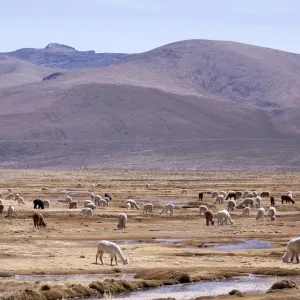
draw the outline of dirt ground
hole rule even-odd
[[[216,278],[230,273],[241,274],[253,273],[279,275],[300,274],[299,264],[283,263],[280,257],[284,254],[288,240],[298,235],[300,216],[300,192],[299,187],[300,173],[292,172],[271,173],[247,172],[147,171],[110,171],[88,170],[69,171],[41,170],[0,170],[1,181],[0,190],[3,194],[3,202],[6,211],[9,204],[14,205],[15,213],[12,218],[4,218],[5,212],[0,217],[0,277],[0,295],[6,296],[15,291],[37,283],[33,281],[24,281],[5,275],[44,274],[117,274],[134,274],[147,270],[177,270],[186,272],[195,278]],[[241,217],[242,209],[230,213],[235,225],[219,226],[206,226],[204,217],[199,215],[198,205],[205,204],[216,214],[218,210],[226,208],[227,204],[213,204],[210,191],[244,190],[269,191],[275,198],[277,217],[275,221],[271,221],[267,211],[270,205],[270,198],[263,199],[261,205],[266,209],[267,215],[264,221],[256,221],[255,217],[258,208],[252,208],[250,217]],[[129,265],[123,265],[119,258],[118,268],[110,266],[109,254],[104,254],[104,265],[94,264],[98,241],[103,239],[116,240],[131,240],[135,243],[120,244],[124,254],[129,260]],[[239,239],[257,238],[271,242],[272,248],[252,250],[216,250],[205,247],[208,244],[237,243]],[[114,196],[108,207],[96,209],[93,216],[79,216],[84,200],[89,199],[91,192],[104,196],[105,192]],[[34,211],[32,201],[37,198],[51,200],[50,209],[41,210],[47,223],[47,228],[34,228],[32,217]],[[62,202],[68,194],[63,189],[78,190],[69,196],[78,201],[78,209],[69,209],[67,204]],[[117,216],[121,212],[126,212],[128,216],[127,228],[123,230],[116,230]],[[8,188],[12,188],[14,193],[19,193],[25,200],[25,206],[13,200],[5,200]],[[164,204],[170,202],[176,205],[173,217],[159,214]],[[281,204],[280,196],[291,190],[296,204]],[[141,209],[126,211],[125,206],[125,199],[135,199]],[[149,202],[154,203],[154,211],[152,215],[143,215],[142,205]],[[160,243],[154,239],[186,239],[177,243]],[[202,202],[197,199],[199,191],[204,192],[204,198]],[[182,188],[188,188],[188,195],[181,195]],[[68,280],[68,282],[78,283],[78,278]],[[47,192],[42,192],[41,187],[48,187]],[[151,187],[146,189],[146,183]]]

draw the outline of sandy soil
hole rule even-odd
[[[81,171],[0,170],[0,174],[2,179],[0,189],[5,199],[8,187],[25,198],[26,205],[18,205],[14,200],[3,200],[6,209],[10,203],[15,207],[15,215],[11,218],[0,217],[0,256],[1,274],[19,275],[24,274],[106,274],[120,272],[124,274],[157,269],[185,271],[195,278],[208,278],[231,273],[255,273],[280,275],[287,274],[300,274],[299,266],[295,264],[283,264],[281,258],[289,240],[297,235],[300,218],[299,183],[300,173],[216,172],[185,172]],[[241,210],[237,210],[231,214],[235,224],[226,226],[206,226],[204,217],[199,215],[198,209],[192,210],[185,207],[197,207],[201,204],[207,204],[214,213],[225,208],[226,204],[214,205],[211,195],[206,193],[216,190],[245,190],[270,191],[275,198],[278,217],[273,223],[268,215],[263,222],[254,220],[258,208],[253,208],[250,217],[241,217]],[[95,264],[97,242],[102,239],[117,240],[135,240],[135,244],[120,244],[125,256],[129,258],[129,265],[123,265],[119,259],[118,269],[110,266],[109,255],[104,255],[104,265]],[[206,248],[206,244],[238,243],[238,239],[259,238],[271,242],[272,248],[268,249],[225,251]],[[128,226],[126,230],[116,230],[116,215],[125,211],[124,201],[129,198],[135,199],[140,206],[151,201],[155,206],[153,215],[143,215],[142,209],[128,211]],[[107,192],[114,196],[108,208],[97,208],[93,217],[80,216],[79,212],[91,192],[102,195]],[[47,228],[34,229],[32,220],[33,208],[32,200],[37,198],[51,200],[50,209],[41,210],[47,223]],[[0,295],[5,295],[35,283],[34,280],[25,283],[13,277],[3,278],[0,282]],[[53,200],[64,200],[67,194],[60,190],[64,189],[81,190],[90,190],[85,193],[70,194],[79,204],[79,209],[68,209],[68,204]],[[173,217],[159,215],[162,205],[172,201],[176,206]],[[291,190],[296,204],[281,204],[279,197]],[[163,244],[154,240],[158,238],[188,239],[177,244]],[[269,199],[264,199],[261,204],[267,211],[270,204]],[[197,201],[199,191],[205,192],[203,202]],[[183,187],[188,189],[188,195],[179,195]],[[41,192],[42,187],[50,188],[46,193]],[[74,278],[67,281],[77,283],[78,279]],[[146,189],[146,183],[150,184],[150,189]],[[93,183],[101,186],[92,188]],[[83,187],[77,188],[79,182]],[[86,283],[91,281],[87,278]]]

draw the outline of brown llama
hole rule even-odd
[[[35,227],[46,227],[47,223],[45,223],[43,215],[40,213],[34,213],[32,217],[33,218],[34,226]]]
[[[213,214],[211,210],[207,210],[204,214],[206,219],[206,224],[208,227],[210,222],[212,226],[214,225]]]
[[[76,208],[77,208],[77,201],[73,201],[69,203],[69,209]]]
[[[261,197],[263,198],[271,196],[269,194],[269,192],[262,192],[260,196]]]
[[[80,184],[81,183],[77,184],[77,188],[81,188],[83,186]]]
[[[232,199],[232,197],[235,201],[237,198],[237,197],[236,193],[229,193],[225,200]]]
[[[4,205],[2,203],[0,206],[0,214],[2,214],[4,209]]]
[[[274,206],[275,205],[275,201],[274,197],[270,197],[271,206]]]
[[[281,197],[282,203],[283,204],[285,200],[286,204],[291,202],[291,203],[295,204],[295,202],[290,196],[286,195],[282,195]]]
[[[205,195],[201,192],[200,194],[199,192],[198,198],[199,196],[199,201],[203,201],[203,195]]]

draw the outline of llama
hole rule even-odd
[[[17,192],[14,196],[14,200],[17,201],[18,201],[20,196]]]
[[[219,191],[219,195],[223,195],[224,199],[225,198],[227,197],[227,193],[225,191],[221,191],[220,193]]]
[[[222,195],[218,195],[213,203],[215,204],[218,203],[220,204],[224,202],[224,196]]]
[[[218,227],[219,225],[223,226],[223,224],[227,225],[227,221],[229,221],[232,226],[234,223],[228,211],[226,210],[222,210],[218,212],[217,216],[218,222]]]
[[[274,197],[270,197],[271,206],[275,206],[275,201]]]
[[[13,200],[14,198],[14,194],[13,193],[9,193],[6,197],[5,200]]]
[[[253,193],[248,193],[245,198],[254,198],[255,197]]]
[[[264,220],[265,209],[263,207],[259,208],[259,209],[257,213],[256,220]]]
[[[70,209],[74,208],[77,209],[77,201],[73,201],[69,203],[69,209]]]
[[[102,198],[102,199],[99,200],[98,205],[100,208],[102,205],[103,208],[107,206],[108,206],[108,201],[107,200]]]
[[[77,188],[81,188],[82,186],[79,182],[77,185]]]
[[[25,204],[25,201],[23,197],[19,197],[18,200],[18,204]]]
[[[188,190],[185,188],[184,187],[181,191],[181,195],[187,195],[188,194]]]
[[[243,195],[241,191],[237,191],[235,193],[236,195],[236,199],[234,200],[237,200],[241,198],[242,198]]]
[[[68,195],[65,200],[65,202],[69,204],[69,203],[73,201],[71,196]]]
[[[199,208],[200,216],[202,212],[205,213],[208,209],[208,207],[204,205],[200,205]]]
[[[211,195],[212,195],[212,198],[214,198],[218,196],[220,194],[216,191],[213,191]]]
[[[2,214],[4,209],[4,205],[2,204],[0,204],[0,214]]]
[[[260,195],[261,198],[268,198],[270,196],[269,192],[263,191]]]
[[[106,200],[107,204],[108,205],[111,200],[109,197],[105,197],[102,199]]]
[[[100,260],[102,265],[103,265],[103,260],[102,260],[104,252],[105,253],[110,253],[111,257],[111,267],[113,264],[113,259],[115,259],[116,266],[117,264],[117,254],[125,266],[126,265],[130,262],[129,261],[128,258],[125,257],[121,249],[116,243],[110,241],[104,240],[100,240],[97,247],[96,260],[96,265],[97,263],[98,256]]]
[[[112,196],[110,194],[106,193],[104,194],[104,198],[107,198],[105,197],[109,198],[109,202],[110,201],[112,200]]]
[[[249,194],[249,191],[247,189],[245,192],[244,190],[243,197],[244,198],[246,198],[247,194]]]
[[[10,217],[12,217],[14,213],[15,210],[13,206],[11,205],[9,205],[7,212],[7,216],[6,214],[5,218]]]
[[[34,201],[33,199],[34,209],[44,209],[44,205],[43,201],[39,199],[35,199]]]
[[[288,242],[286,251],[284,255],[282,257],[282,261],[285,263],[287,263],[289,259],[290,257],[292,263],[295,256],[297,263],[299,263],[299,258],[298,256],[300,252],[300,237],[297,237],[292,239]]]
[[[258,196],[253,200],[255,200],[255,204],[258,209],[261,205],[261,201],[263,199],[259,196]]]
[[[206,210],[204,214],[206,221],[206,225],[209,226],[209,222],[213,227],[214,225],[215,220],[214,222],[213,218],[214,217],[212,212],[211,210],[207,210],[207,212]]]
[[[47,223],[45,223],[43,215],[40,213],[34,213],[32,217],[33,218],[34,226],[35,227],[46,227]]]
[[[274,221],[276,217],[276,211],[275,207],[271,207],[269,208],[269,212],[271,219],[271,221]]]
[[[198,197],[199,201],[203,201],[203,197],[204,193],[202,192],[198,194]]]
[[[295,204],[295,201],[289,196],[291,195],[283,195],[281,196],[282,204],[283,204],[285,200],[286,204],[291,202],[291,203]]]
[[[242,216],[250,216],[251,209],[249,208],[251,207],[246,207],[243,209]]]
[[[228,211],[232,210],[233,212],[235,210],[236,204],[235,200],[229,200],[228,203]]]
[[[165,205],[162,210],[161,209],[160,216],[164,211],[166,214],[166,215],[170,214],[168,215],[173,216],[174,208],[174,204],[170,203],[166,204]]]
[[[96,208],[96,205],[92,203],[90,203],[86,205],[85,208],[89,208],[93,210],[97,209]]]
[[[91,197],[92,201],[96,204],[94,205],[100,206],[100,203],[103,198],[101,197],[103,196],[97,195],[92,194]]]
[[[84,203],[84,207],[87,207],[88,204],[95,204],[90,200],[85,200]]]
[[[126,229],[127,217],[128,216],[124,213],[120,213],[119,215],[118,213],[117,219],[118,217],[117,229]]]
[[[238,207],[242,207],[246,206],[244,207],[251,206],[253,209],[254,203],[254,199],[252,198],[245,198],[238,206]]]
[[[153,208],[153,204],[151,203],[146,203],[143,208],[143,214],[148,214],[148,211],[151,215],[152,214]]]
[[[13,193],[13,190],[10,188],[8,188],[8,193]]]
[[[232,193],[228,193],[228,195],[225,200],[232,199],[232,197],[235,201],[237,198],[236,193],[234,192]]]
[[[126,201],[126,206],[128,202],[129,204],[130,202],[131,208],[141,209],[140,208],[137,204],[135,200],[129,199],[127,200]]]
[[[126,203],[126,206],[127,210],[131,210],[131,204],[130,203]]]
[[[80,215],[85,215],[92,216],[94,212],[93,211],[91,208],[82,208],[80,212]]]
[[[44,208],[48,208],[49,210],[50,206],[50,201],[48,200],[42,200],[44,205]]]

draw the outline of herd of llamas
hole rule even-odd
[[[214,226],[215,222],[214,218],[216,218],[218,226],[231,225],[235,223],[229,212],[241,209],[243,217],[251,217],[251,209],[257,208],[255,219],[259,221],[265,220],[266,210],[261,204],[262,198],[270,198],[270,205],[268,209],[270,220],[274,221],[276,217],[275,199],[271,196],[269,192],[264,191],[259,194],[255,191],[248,190],[243,192],[239,191],[214,191],[208,194],[213,200],[213,204],[220,205],[227,202],[227,209],[222,209],[214,213],[205,205],[199,205],[199,214],[204,215],[206,224]],[[98,258],[103,265],[103,253],[109,253],[111,257],[111,265],[113,265],[113,259],[117,266],[117,255],[125,265],[130,262],[124,255],[120,247],[115,243],[110,241],[102,240],[97,244],[96,263]],[[105,193],[104,197],[90,193],[90,199],[84,200],[83,206],[80,211],[80,215],[87,216],[92,216],[97,207],[107,207],[112,201],[112,195]],[[18,193],[14,193],[10,187],[7,191],[7,196],[3,200],[3,193],[0,192],[0,215],[5,214],[4,218],[12,218],[16,210],[10,203],[5,210],[5,200],[15,200],[19,205],[26,204],[24,198]],[[283,262],[293,261],[294,257],[299,263],[300,243],[300,236],[290,240],[285,253],[282,257]],[[32,216],[34,227],[46,227],[47,224],[42,213],[34,212]],[[36,199],[32,201],[33,205],[33,209],[49,209],[51,201],[47,200]],[[121,230],[127,228],[127,214],[124,212],[118,214],[116,227]],[[173,216],[175,205],[167,202],[159,213],[160,215],[164,213],[168,216]],[[136,201],[132,199],[127,199],[124,204],[125,210],[140,209],[140,207]],[[281,204],[295,203],[291,191],[286,194],[281,196]],[[65,200],[69,209],[74,209],[78,208],[78,202],[68,195]],[[143,205],[143,214],[153,214],[153,203],[147,203]],[[188,195],[188,189],[182,188],[180,195]],[[205,193],[201,192],[198,196],[199,201],[203,201]],[[49,188],[43,187],[41,192],[45,193]],[[146,189],[150,188],[150,184],[146,184]],[[81,187],[80,183],[77,187]]]

